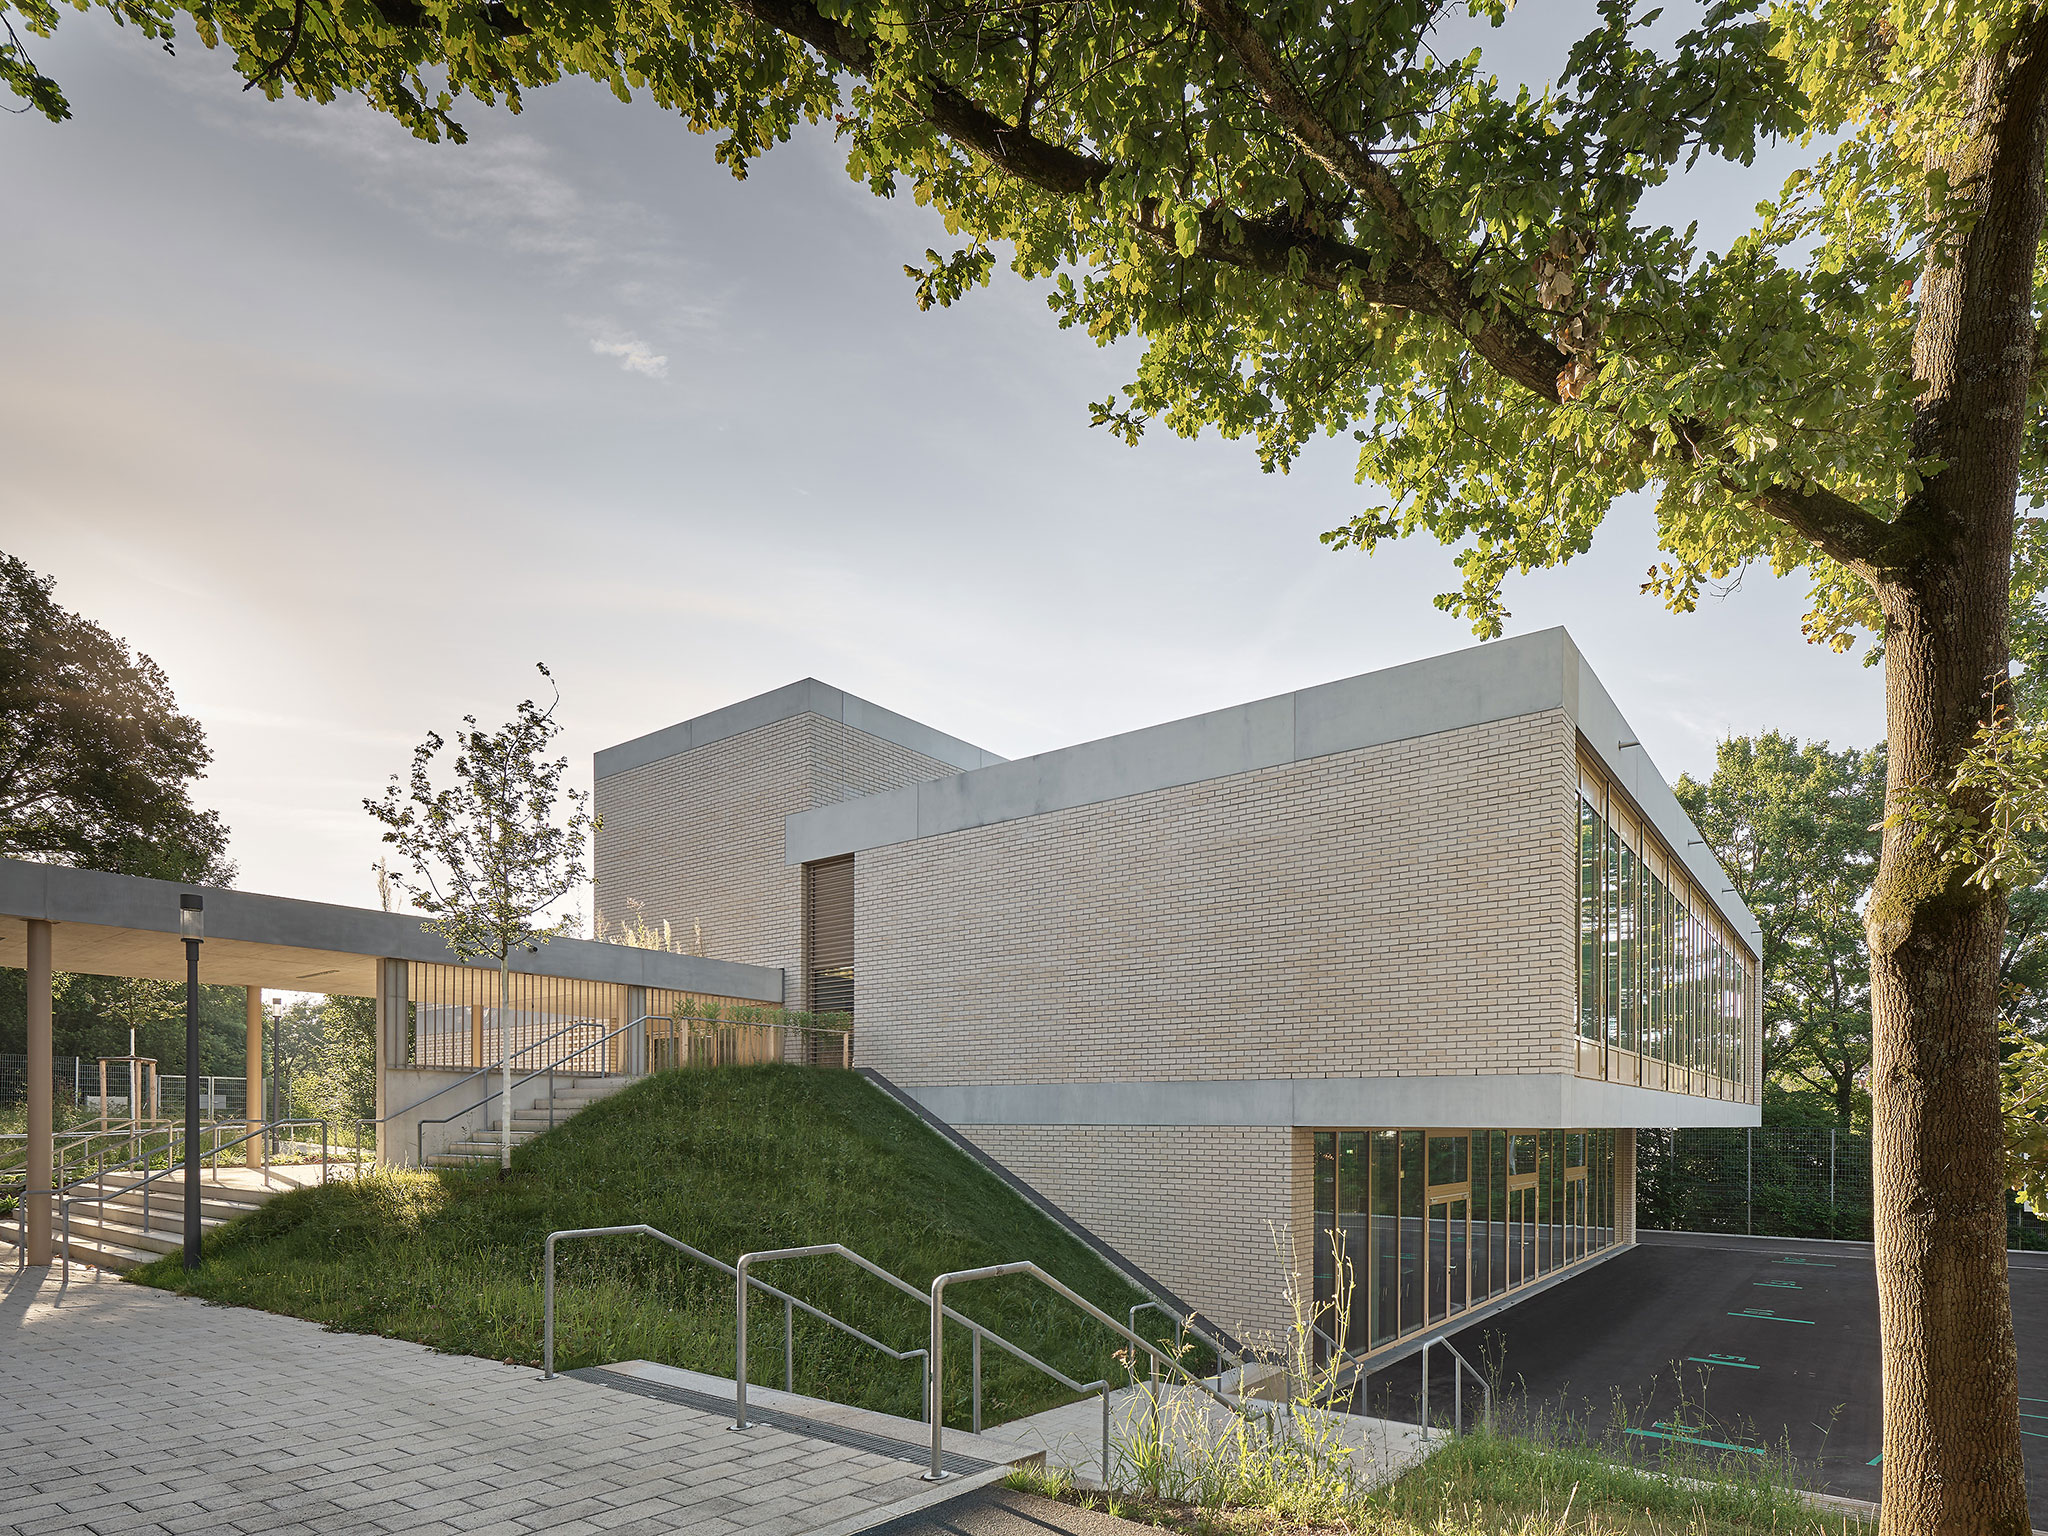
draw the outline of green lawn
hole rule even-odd
[[[288,1194],[206,1237],[202,1267],[187,1276],[174,1256],[134,1272],[146,1284],[469,1354],[538,1364],[542,1347],[542,1242],[549,1230],[646,1222],[729,1263],[744,1251],[837,1240],[919,1287],[939,1272],[1029,1257],[1118,1318],[1141,1296],[1080,1243],[863,1079],[846,1072],[766,1066],[663,1073],[619,1093],[515,1151],[513,1172],[390,1173]],[[645,1238],[606,1238],[562,1245],[558,1284],[557,1369],[640,1357],[731,1377],[733,1366],[732,1281]],[[1040,1286],[1013,1278],[951,1289],[947,1302],[1081,1381],[1123,1377],[1112,1335]],[[920,1417],[917,1362],[897,1363],[799,1314],[797,1390],[908,1417]],[[915,1302],[835,1258],[764,1265],[762,1277],[902,1350],[925,1343],[925,1312]],[[984,1356],[984,1411],[991,1424],[1070,1399],[1056,1383],[990,1349]],[[759,1298],[750,1310],[751,1380],[781,1385],[782,1308]],[[947,1337],[948,1422],[964,1421],[968,1392],[968,1335],[955,1327]]]

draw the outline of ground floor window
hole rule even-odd
[[[1360,1354],[1437,1324],[1602,1251],[1615,1242],[1615,1132],[1611,1130],[1450,1130],[1384,1128],[1314,1133],[1314,1274],[1318,1354],[1325,1359],[1334,1348]]]

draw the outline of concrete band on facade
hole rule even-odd
[[[1561,709],[1754,953],[1761,953],[1761,929],[1705,846],[1637,738],[1564,629],[1553,628],[1169,723],[790,814],[785,825],[785,860],[795,865],[1473,726]]]
[[[593,775],[600,780],[803,714],[815,714],[920,753],[958,769],[971,770],[1006,761],[995,754],[812,678],[808,678],[596,752]]]
[[[1306,1127],[1439,1126],[1472,1129],[1575,1129],[1583,1127],[1744,1126],[1756,1124],[1756,1106],[1740,1102],[1718,1101],[1555,1073],[1129,1082],[1059,1082],[898,1086],[930,1114],[955,1126]]]
[[[57,971],[183,981],[186,967],[180,935],[179,896],[192,890],[203,893],[206,938],[200,953],[202,982],[375,997],[379,960],[459,964],[443,939],[410,915],[13,860],[0,860],[0,966],[23,966],[28,921],[51,922]],[[514,973],[662,989],[778,1005],[784,1000],[781,969],[563,937],[512,958]],[[495,960],[475,963],[495,970]]]

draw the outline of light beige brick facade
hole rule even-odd
[[[799,713],[601,777],[600,892],[614,916],[627,896],[683,934],[700,922],[706,954],[787,967],[800,1001],[803,861],[853,858],[855,1064],[876,1071],[1194,1307],[1240,1338],[1270,1345],[1289,1328],[1289,1277],[1306,1292],[1315,1214],[1315,1130],[1566,1130],[1617,1127],[1615,1192],[1620,1241],[1634,1237],[1634,1125],[1735,1123],[1754,1106],[1687,1096],[1635,1054],[1579,1042],[1580,780],[1588,762],[1701,891],[1727,883],[1570,639],[1557,630],[1007,763],[894,716],[899,737],[954,754],[953,764],[816,714]]]
[[[1576,767],[1574,726],[1552,711],[863,851],[855,860],[861,1024],[857,1059],[902,1084],[1334,1077],[1573,1071]]]
[[[785,969],[790,1006],[802,1004],[802,871],[784,863],[784,819],[799,811],[955,772],[956,766],[817,713],[801,713],[596,780],[595,807],[604,820],[595,840],[597,908],[608,930],[637,918],[659,929],[665,921],[676,942],[709,957]]]
[[[1296,1233],[1303,1234],[1301,1265],[1307,1265],[1306,1240],[1313,1224],[1308,1157],[1295,1146],[1307,1136],[1284,1127],[1120,1126],[958,1126],[969,1140],[1232,1334],[1252,1344],[1280,1343],[1287,1332],[1286,1292]]]

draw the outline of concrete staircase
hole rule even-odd
[[[558,1075],[552,1098],[543,1093],[527,1106],[516,1108],[512,1114],[511,1141],[514,1147],[560,1124],[577,1112],[628,1085],[633,1079],[624,1075],[578,1076]],[[499,1161],[502,1118],[492,1118],[485,1129],[473,1131],[444,1150],[427,1156],[428,1166],[449,1167],[494,1165]]]
[[[70,1254],[72,1261],[125,1272],[167,1253],[180,1252],[183,1245],[184,1181],[181,1173],[158,1179],[143,1190],[140,1173],[118,1172],[72,1187]],[[254,1210],[295,1184],[285,1181],[266,1187],[257,1175],[249,1175],[246,1182],[220,1180],[209,1170],[201,1181],[200,1212],[203,1232]],[[22,1241],[20,1212],[0,1217],[0,1244],[18,1247]],[[61,1223],[55,1233],[61,1257]]]

